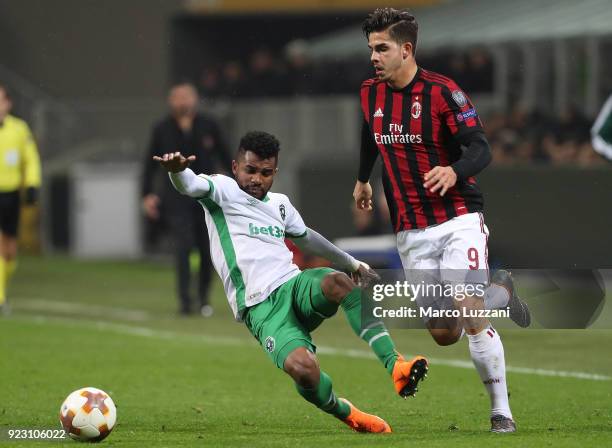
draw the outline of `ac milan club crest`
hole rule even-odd
[[[418,119],[420,115],[422,110],[422,106],[421,105],[418,101],[418,97],[417,96],[411,107],[411,115],[414,119]]]

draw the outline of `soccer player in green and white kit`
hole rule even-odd
[[[186,158],[177,152],[154,158],[166,169],[175,188],[181,193],[196,199],[204,208],[209,235],[212,261],[223,283],[225,292],[236,320],[243,321],[274,363],[292,377],[301,396],[322,410],[336,417],[358,432],[391,432],[389,425],[382,418],[362,412],[345,399],[335,397],[330,377],[320,369],[310,333],[341,307],[355,333],[369,345],[392,377],[397,393],[404,397],[413,395],[428,369],[427,360],[419,355],[408,362],[398,353],[388,332],[381,322],[361,323],[361,290],[357,285],[367,283],[378,276],[366,264],[355,259],[306,226],[286,195],[269,192],[277,171],[279,143],[275,137],[265,132],[249,132],[241,139],[236,159],[232,163],[233,178],[221,175],[196,174],[187,167],[196,156]],[[292,262],[292,255],[284,243],[284,238],[290,238],[302,251],[326,258],[351,275],[328,268],[309,269],[302,272]]]

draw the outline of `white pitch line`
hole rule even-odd
[[[148,312],[141,310],[137,310],[113,307],[91,304],[86,304],[74,302],[52,301],[41,299],[29,298],[31,299],[19,299],[18,304],[18,309],[24,309],[36,311],[45,311],[60,312],[66,314],[91,314],[108,316],[118,320],[137,321],[145,321],[150,320],[151,316]]]
[[[187,339],[208,344],[238,346],[249,346],[253,347],[257,345],[254,340],[210,335],[192,335],[164,330],[157,330],[145,327],[101,321],[96,321],[37,315],[30,317],[20,316],[21,319],[42,323],[55,321],[77,326],[86,326],[117,333],[153,338],[158,338],[170,340],[175,339]],[[604,381],[612,380],[610,376],[585,372],[527,368],[523,367],[506,366],[507,372],[540,376],[572,378],[585,380]],[[317,346],[317,353],[321,354],[364,359],[376,359],[372,352],[358,349],[343,349],[325,346]],[[431,365],[439,365],[467,369],[474,369],[473,363],[464,360],[428,358]]]
[[[20,319],[33,321],[37,323],[58,322],[75,326],[93,328],[99,330],[110,331],[122,335],[131,335],[152,338],[171,340],[181,339],[210,344],[234,346],[256,346],[258,345],[254,339],[252,341],[235,337],[230,337],[211,335],[201,335],[175,332],[164,330],[158,330],[150,328],[106,321],[94,320],[75,319],[66,317],[59,317],[43,315],[24,316],[22,315]]]
[[[539,376],[562,377],[601,381],[607,381],[612,380],[612,377],[606,375],[575,371],[564,371],[544,369],[538,369],[523,367],[517,367],[506,365],[506,372],[534,375]],[[375,357],[371,352],[354,349],[346,350],[322,346],[324,347],[317,346],[317,353],[358,358],[364,358],[375,359]],[[474,369],[473,363],[469,361],[453,359],[434,358],[426,357],[431,365],[442,365],[452,367],[467,369]],[[407,358],[412,355],[406,355]]]

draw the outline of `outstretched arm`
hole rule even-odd
[[[308,254],[322,257],[330,261],[341,269],[349,272],[353,272],[359,268],[359,262],[355,258],[340,249],[317,232],[310,228],[307,228],[306,235],[291,239],[299,249]]]
[[[380,278],[367,264],[360,261],[340,249],[317,232],[310,228],[307,228],[306,235],[291,239],[299,249],[308,254],[322,257],[327,259],[340,268],[351,273],[355,282],[362,287],[366,287],[371,281]]]
[[[177,173],[170,172],[169,175],[171,181],[176,190],[180,193],[195,198],[201,198],[208,195],[211,189],[208,181],[203,178],[198,176],[190,169],[186,168],[185,170]]]
[[[207,195],[210,190],[210,182],[198,176],[187,166],[197,158],[193,155],[186,158],[179,152],[162,155],[162,157],[154,156],[153,159],[161,164],[169,173],[170,180],[177,191],[185,195],[196,198],[200,198]]]

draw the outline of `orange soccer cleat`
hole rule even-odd
[[[382,433],[391,433],[392,431],[388,423],[381,418],[377,416],[365,413],[358,409],[350,402],[343,398],[339,398],[349,405],[351,411],[348,417],[342,421],[345,423],[355,431],[359,432]]]
[[[428,367],[428,363],[427,359],[421,356],[416,356],[411,361],[407,361],[399,354],[394,366],[392,376],[397,393],[404,398],[415,395],[418,390],[417,386],[419,382],[427,377]]]

